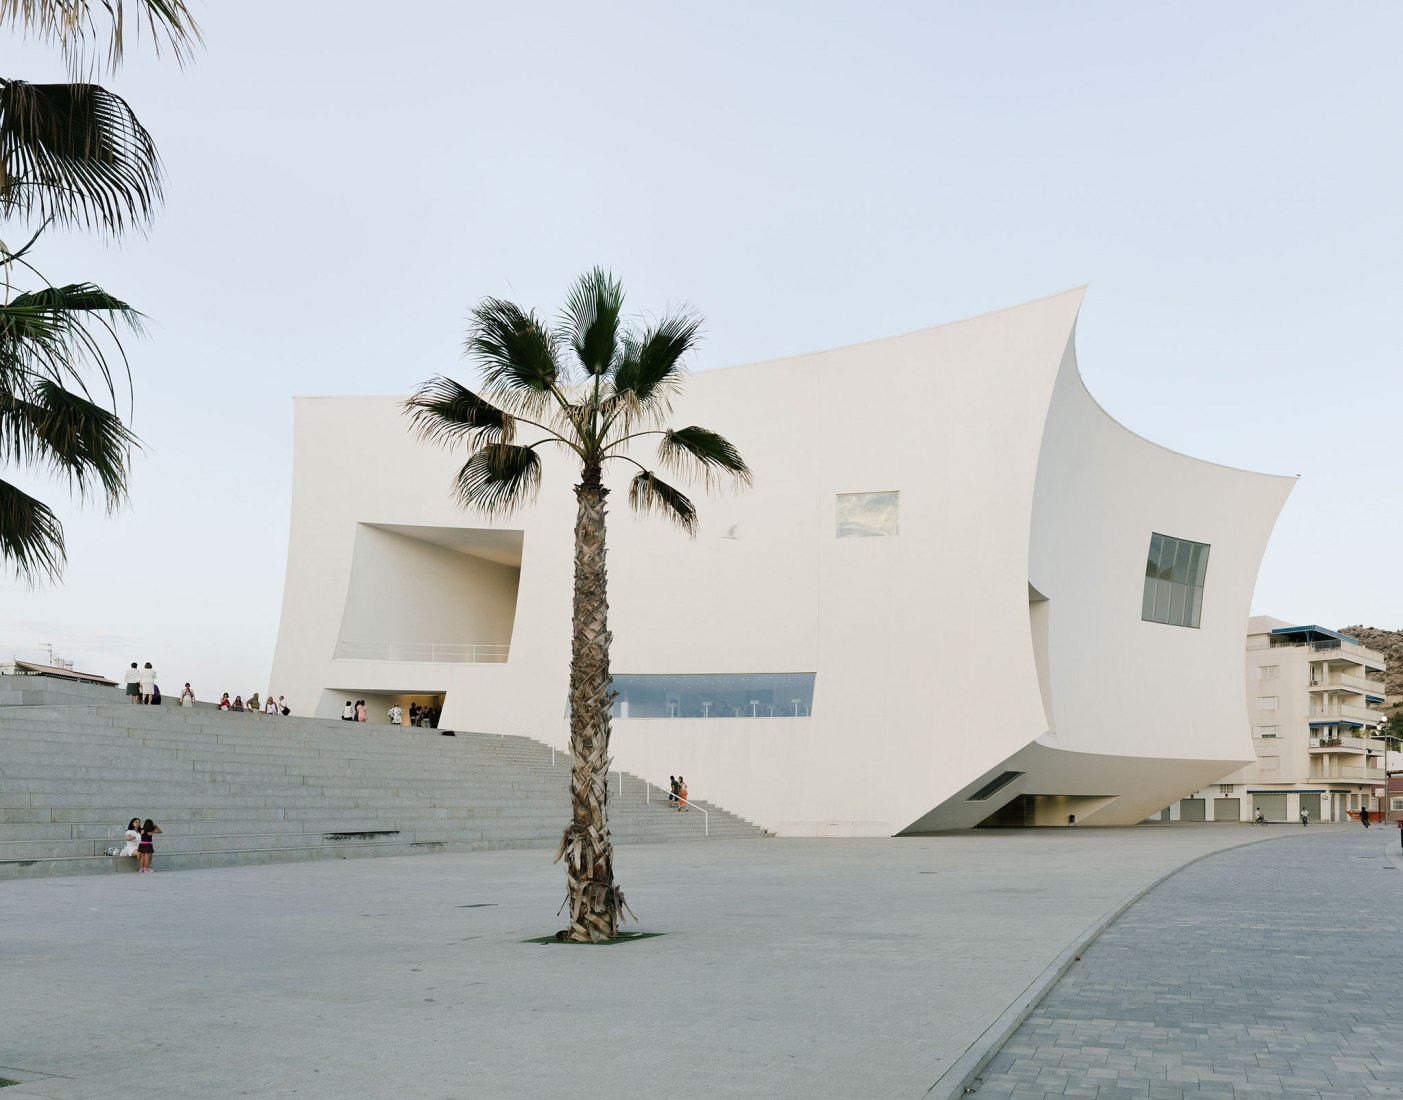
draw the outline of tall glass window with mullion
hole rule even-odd
[[[1142,620],[1169,625],[1199,628],[1210,545],[1152,532],[1147,560],[1142,601]]]

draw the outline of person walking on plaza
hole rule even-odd
[[[264,710],[266,714],[275,715],[278,713],[278,705],[270,693],[266,702]]]
[[[349,722],[356,720],[355,708],[353,703],[347,699],[341,715],[341,720]]]
[[[277,708],[278,712],[281,716],[288,716],[291,714],[290,707],[286,704],[285,697],[281,695],[278,698],[278,704]]]
[[[403,724],[403,711],[399,704],[395,703],[388,711],[388,716],[392,725],[399,726]]]
[[[179,702],[182,707],[193,707],[195,701],[195,697],[193,691],[189,682],[186,682],[179,697]]]
[[[679,811],[690,812],[689,794],[684,777],[678,776],[678,797],[679,803],[678,807]]]
[[[249,711],[255,713],[262,713],[262,708],[259,693],[255,692],[250,696],[246,705]]]
[[[127,672],[125,679],[127,700],[130,705],[141,702],[140,674],[137,663],[132,661],[130,668]]]
[[[153,835],[163,832],[151,819],[146,819],[141,827],[140,838],[137,850],[138,868],[139,872],[152,873],[151,860],[154,853]]]
[[[149,705],[152,701],[155,685],[156,673],[149,660],[140,671],[139,680],[141,703]]]
[[[679,787],[677,777],[670,775],[670,779],[669,808],[676,808]]]
[[[366,723],[368,720],[367,706],[363,699],[357,701],[355,707],[356,720],[360,723]]]
[[[1303,827],[1307,827],[1309,823],[1309,810],[1303,807],[1300,812],[1300,821]]]
[[[1366,830],[1370,825],[1370,812],[1367,807],[1361,807],[1360,814],[1360,820]]]

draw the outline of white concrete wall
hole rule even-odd
[[[665,784],[669,774],[685,774],[693,792],[784,833],[877,833],[970,826],[1021,792],[1077,799],[1096,821],[1135,820],[1247,757],[1240,675],[1241,632],[1262,548],[1290,482],[1199,463],[1142,441],[1106,417],[1080,387],[1072,344],[1080,290],[981,317],[859,346],[692,376],[671,421],[707,425],[733,440],[757,474],[753,491],[708,498],[696,490],[701,532],[693,542],[662,523],[628,514],[620,469],[610,517],[612,664],[615,674],[816,672],[813,718],[615,721],[615,763]],[[293,529],[274,683],[308,700],[355,683],[361,695],[446,691],[444,726],[531,734],[564,746],[568,653],[574,471],[551,453],[539,502],[499,525],[457,512],[448,491],[461,458],[412,440],[397,398],[297,399]],[[510,662],[505,666],[332,660],[351,580],[357,524],[521,528],[524,539]],[[1212,543],[1203,630],[1167,627],[1138,620],[1150,531]],[[893,537],[836,539],[835,500],[839,493],[899,491],[901,532]],[[992,773],[1027,767],[1029,774],[986,804],[962,800]],[[1215,668],[1230,633],[1232,657],[1226,676]],[[1029,581],[1048,599],[1030,608]]]

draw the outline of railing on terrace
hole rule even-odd
[[[1308,647],[1315,652],[1328,655],[1339,654],[1346,654],[1374,662],[1382,666],[1386,662],[1382,654],[1362,646],[1344,642],[1282,642],[1278,643],[1260,643],[1249,645],[1247,651],[1253,651],[1282,648],[1295,648]]]
[[[510,646],[503,644],[478,644],[351,640],[339,639],[334,655],[338,659],[436,663],[477,663],[500,664],[507,662]]]

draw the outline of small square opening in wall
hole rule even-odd
[[[898,534],[898,491],[838,494],[836,498],[836,538],[851,538],[893,536]]]

